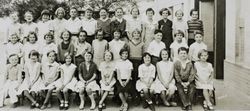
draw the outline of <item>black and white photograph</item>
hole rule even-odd
[[[61,110],[78,111],[216,111],[245,111],[250,110],[250,17],[246,12],[250,12],[250,0],[0,0],[0,111],[57,111]]]

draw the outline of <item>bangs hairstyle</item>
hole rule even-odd
[[[115,32],[119,32],[120,34],[120,39],[122,36],[122,31],[119,29],[115,29],[112,34],[112,35],[114,39],[114,34]]]
[[[115,9],[115,13],[117,10],[122,10],[123,14],[124,14],[123,8],[121,7],[119,7]]]
[[[111,55],[111,62],[114,58],[113,57],[113,53],[112,52],[107,50],[107,51],[104,52],[104,54],[103,58],[105,62],[105,55],[108,53],[112,54]]]
[[[34,35],[35,39],[36,42],[38,39],[37,34],[33,31],[32,31],[30,32],[29,33],[27,37],[27,40],[29,43],[30,39],[29,41],[30,35]]]
[[[71,7],[70,8],[70,12],[72,10],[76,10],[77,14],[78,13],[78,9],[74,6],[73,6]]]
[[[47,36],[50,36],[52,40],[54,40],[54,36],[53,33],[49,32],[44,35],[44,39],[46,39]]]
[[[71,39],[72,35],[70,31],[66,30],[65,30],[61,33],[60,37],[63,41],[63,37],[62,37],[65,32],[67,32],[69,35],[69,41],[71,41]]]
[[[150,53],[146,52],[142,54],[142,59],[144,63],[144,57],[149,56],[150,57],[150,61],[152,61],[152,55]]]
[[[130,12],[131,16],[132,15],[132,11],[135,9],[137,9],[137,14],[140,15],[140,11],[139,11],[138,7],[133,7]]]
[[[51,53],[55,53],[54,54],[56,58],[56,51],[55,50],[51,50],[47,52],[47,58]]]
[[[16,32],[15,32],[11,34],[10,35],[10,36],[8,40],[10,41],[11,37],[14,35],[19,39],[16,41],[20,41],[20,38]]]
[[[198,56],[199,60],[201,56],[202,54],[203,53],[207,53],[208,56],[208,51],[204,49],[203,49],[198,52]]]
[[[184,36],[184,32],[181,30],[177,30],[174,34],[174,36],[175,38],[177,34],[181,34],[183,38]]]
[[[159,56],[161,62],[162,59],[162,52],[165,51],[168,53],[168,60],[170,57],[170,51],[165,48],[160,51],[160,55]]]
[[[87,53],[86,51],[84,55],[89,54],[91,55],[91,59],[93,59],[93,54],[89,51],[87,51]],[[84,57],[84,59],[85,59],[85,58]]]
[[[181,46],[178,50],[178,55],[180,51],[185,51],[188,55],[188,50],[189,52],[188,48],[182,47]]]
[[[70,52],[66,52],[64,55],[64,62],[66,62],[66,58],[69,57],[71,58],[71,63],[73,60],[73,56]]]
[[[154,34],[162,33],[163,34],[162,30],[156,29],[154,32]]]
[[[198,30],[196,31],[194,31],[194,35],[200,34],[200,35],[204,36],[203,32]]]
[[[33,18],[33,12],[31,10],[27,10],[24,15],[25,18],[27,15],[27,14],[31,14]]]
[[[102,32],[103,35],[105,35],[105,32],[100,28],[96,30],[95,35],[98,36],[96,35],[100,32]]]
[[[99,10],[99,13],[103,10],[107,12],[108,14],[108,9],[103,7]]]
[[[58,12],[61,11],[63,12],[63,16],[65,16],[65,12],[64,8],[60,7],[56,9],[55,14],[57,16],[58,16]]]
[[[19,54],[12,54],[10,55],[9,55],[8,59],[9,59],[15,56],[18,58],[19,58],[18,55]]]
[[[85,33],[87,37],[87,31],[86,31],[82,29],[81,29],[78,34],[78,38],[80,34],[81,33]]]
[[[198,11],[197,9],[191,9],[190,11],[190,15],[191,17],[194,11],[195,11],[199,12]],[[198,12],[198,14],[199,14],[199,13]]]
[[[177,13],[180,12],[181,12],[182,16],[184,16],[184,14],[183,10],[179,10],[181,9],[177,10],[175,13],[175,16],[177,16]]]
[[[168,8],[162,8],[159,12],[160,15],[162,15],[163,11],[167,11],[168,15],[172,15],[171,14]]]
[[[37,56],[35,57],[39,58],[39,52],[35,50],[31,50],[28,56],[30,58],[32,56]]]
[[[122,48],[119,52],[120,57],[121,56],[123,52],[128,52],[128,59],[129,57],[129,50],[125,48]]]
[[[136,32],[140,34],[140,38],[141,36],[141,32],[137,27],[132,33],[132,37],[134,37],[134,33]]]
[[[148,8],[146,11],[146,16],[148,12],[152,11],[154,16],[155,12],[152,8]]]

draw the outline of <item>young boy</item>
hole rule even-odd
[[[174,62],[175,61],[178,59],[178,50],[181,46],[182,47],[188,48],[186,41],[184,37],[184,32],[180,30],[177,30],[174,35],[175,39],[175,41],[170,45],[171,53],[171,58]]]
[[[192,102],[195,90],[194,78],[196,73],[196,71],[193,66],[190,60],[188,60],[188,54],[187,56],[188,50],[188,49],[184,47],[182,47],[178,49],[179,59],[174,64],[174,77],[175,75],[177,89],[181,100],[183,104],[183,110],[192,110]],[[185,93],[186,91],[187,89],[187,93]]]
[[[194,33],[195,37],[195,41],[194,43],[190,45],[189,55],[192,62],[194,62],[199,60],[198,55],[199,51],[203,49],[207,50],[207,46],[203,41],[203,33],[201,31],[197,31]]]
[[[13,107],[16,107],[17,105],[18,100],[17,95],[18,95],[17,92],[22,80],[22,68],[20,64],[18,64],[19,58],[17,54],[11,54],[9,57],[10,64],[7,65],[7,69],[5,74],[6,74],[4,78],[5,78],[3,83],[4,83],[3,87],[0,90],[0,108],[3,107],[5,98],[9,95],[10,99],[10,101],[13,105]]]
[[[152,55],[152,64],[156,65],[156,63],[157,63],[159,59],[160,51],[165,48],[166,48],[166,45],[161,41],[162,39],[163,34],[161,30],[155,30],[154,35],[155,33],[154,38],[154,39],[149,45],[147,51],[149,53]]]
[[[203,24],[202,20],[199,20],[199,14],[198,10],[192,9],[190,12],[191,20],[189,20],[187,21],[188,27],[188,46],[190,46],[194,41],[194,33],[195,31],[199,31],[203,32]]]

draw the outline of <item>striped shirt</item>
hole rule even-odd
[[[194,33],[196,31],[202,31],[203,33],[203,22],[200,20],[189,20],[187,21],[188,27],[188,33],[191,34],[189,33]],[[193,39],[194,37],[195,36],[190,37],[190,36],[188,37]]]

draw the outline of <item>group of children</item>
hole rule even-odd
[[[175,12],[176,19],[174,23],[168,19],[170,12],[167,8],[163,8],[159,13],[164,18],[157,23],[153,20],[154,10],[150,8],[146,10],[147,20],[146,22],[140,20],[139,15],[139,9],[135,7],[131,9],[131,19],[124,20],[123,16],[123,9],[118,7],[115,11],[115,17],[111,19],[108,15],[108,11],[104,8],[100,9],[100,19],[96,20],[92,18],[93,11],[90,9],[85,10],[85,18],[80,20],[77,16],[77,9],[73,7],[70,11],[71,18],[68,20],[64,19],[65,11],[61,6],[55,12],[56,18],[50,21],[50,13],[45,9],[41,14],[42,20],[36,25],[33,21],[32,12],[28,11],[25,14],[26,23],[21,26],[18,22],[17,13],[12,13],[13,23],[9,29],[8,38],[9,43],[5,43],[7,67],[5,75],[5,81],[0,93],[0,107],[4,106],[4,100],[8,94],[14,106],[17,106],[18,98],[22,93],[32,102],[31,107],[37,107],[44,109],[51,106],[50,98],[53,92],[55,92],[60,102],[59,109],[69,109],[69,90],[79,93],[80,99],[79,110],[84,109],[86,97],[86,93],[91,101],[91,110],[95,109],[96,103],[94,94],[97,92],[101,95],[98,105],[99,111],[105,107],[105,99],[111,91],[114,91],[115,95],[120,98],[121,104],[120,111],[127,111],[129,106],[127,102],[129,94],[135,99],[139,99],[141,91],[143,94],[144,108],[148,107],[154,111],[154,94],[159,94],[165,106],[177,106],[173,100],[173,96],[176,90],[178,91],[184,110],[192,110],[192,101],[195,89],[203,89],[203,94],[205,98],[204,105],[205,108],[214,109],[209,98],[209,91],[213,89],[213,69],[211,64],[207,62],[208,56],[207,46],[203,42],[203,30],[202,21],[197,18],[198,11],[192,9],[190,14],[192,19],[185,23],[182,18],[184,14],[181,10]]]

